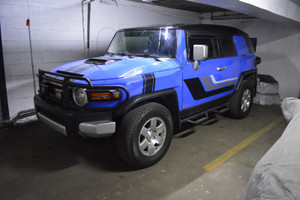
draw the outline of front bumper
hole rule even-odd
[[[44,100],[38,95],[34,96],[34,101],[37,113],[38,118],[43,122],[52,128],[65,135],[70,136],[76,136],[81,135],[87,137],[108,137],[114,134],[116,130],[116,123],[112,119],[112,111],[79,111],[67,110],[58,105],[53,105],[48,102]]]

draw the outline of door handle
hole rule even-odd
[[[221,67],[218,67],[217,70],[220,71],[226,70],[228,68],[225,66]]]

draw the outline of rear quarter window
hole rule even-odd
[[[244,36],[248,49],[249,53],[251,54],[255,53],[254,47],[252,42],[250,38],[248,37],[246,37]]]
[[[219,38],[219,42],[221,47],[222,53],[222,57],[232,57],[237,56],[237,54],[236,47],[234,43],[233,38],[232,36],[222,36],[220,37]]]

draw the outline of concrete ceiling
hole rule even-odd
[[[199,3],[201,2],[196,2],[185,0],[130,0],[132,1],[145,3],[160,6],[165,7],[178,9],[192,11],[202,13],[209,12],[213,12],[226,11],[228,10],[221,7],[218,7],[210,5]]]
[[[300,0],[260,0],[130,0],[132,1],[139,2],[166,7],[179,9],[192,11],[202,13],[216,13],[220,12],[229,13],[228,15],[224,14],[224,19],[231,19],[235,18],[238,19],[242,18],[253,17],[275,22],[293,24],[300,27]]]

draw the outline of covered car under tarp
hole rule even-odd
[[[257,164],[250,178],[247,186],[242,198],[242,200],[299,200],[300,198],[300,100],[295,98],[287,98],[283,100],[281,108],[285,117],[290,122],[279,139],[261,159]]]

